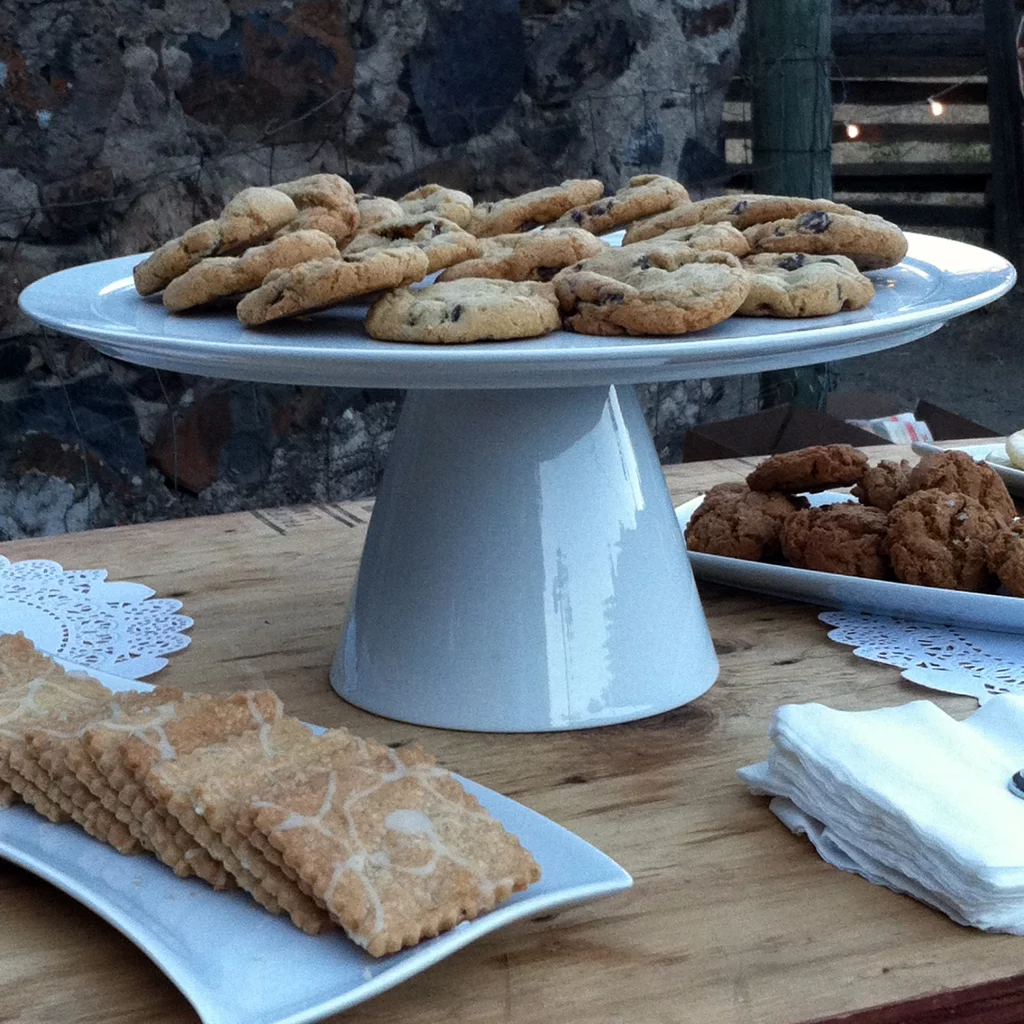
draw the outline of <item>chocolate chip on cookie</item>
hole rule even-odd
[[[436,283],[419,290],[398,289],[387,294],[372,306],[367,316],[366,327],[372,338],[389,341],[441,343],[462,343],[490,340],[506,340],[536,337],[558,327],[560,320],[552,286],[546,283],[466,278],[458,280]]]
[[[467,230],[478,237],[489,237],[528,230],[555,220],[571,209],[584,206],[597,200],[604,194],[604,186],[599,180],[569,179],[558,185],[535,190],[521,195],[491,202],[476,203]]]
[[[888,544],[889,554],[897,579],[905,583],[967,591],[989,591],[995,588],[997,578],[988,566],[988,550],[1004,526],[1000,519],[974,498],[964,494],[930,489],[915,492],[898,502],[889,514]]]
[[[865,455],[849,445],[834,444],[821,446],[813,446],[772,456],[760,464],[747,477],[747,483],[752,489],[762,491],[782,491],[787,493],[818,492],[836,486],[845,486],[859,482],[867,469],[868,461]]]
[[[743,483],[717,485],[709,491],[687,525],[685,533],[687,548],[691,551],[757,561],[779,553],[780,535],[786,520],[807,502],[803,500],[778,493],[753,492]]]
[[[892,572],[886,551],[888,522],[886,514],[879,509],[851,503],[840,503],[807,509],[795,513],[785,521],[780,539],[783,554],[794,566],[817,571],[875,579],[891,578]]]
[[[998,533],[988,549],[988,567],[996,574],[1003,585],[1011,594],[1024,598],[1024,521],[1018,520]]]
[[[924,455],[910,473],[907,482],[908,493],[931,489],[966,494],[976,499],[1005,524],[1012,522],[1016,515],[1015,505],[1002,479],[993,468],[984,463],[976,462],[964,452],[952,450]]]
[[[560,270],[585,258],[598,255],[606,248],[605,244],[591,233],[577,228],[552,228],[541,232],[504,234],[481,239],[482,253],[478,258],[465,260],[445,270],[437,280],[444,281],[467,277],[504,279],[513,281],[530,280],[550,281]]]
[[[788,318],[820,316],[861,308],[869,303],[874,294],[874,284],[860,272],[852,261],[842,256],[820,256],[793,253],[789,254],[761,254],[745,257],[743,267],[750,276],[750,292],[738,311],[739,316],[772,316]]]
[[[907,253],[907,241],[902,231],[895,225],[877,216],[857,213],[838,213],[822,208],[807,211],[795,217],[756,223],[745,229],[744,233],[754,253],[791,253],[800,252],[817,255],[839,255],[848,257],[861,270],[878,269],[897,265]]]
[[[880,509],[887,512],[899,501],[909,493],[909,477],[912,465],[906,460],[902,460],[898,463],[891,460],[882,460],[875,466],[868,469],[859,483],[852,488],[852,492],[862,504]]]
[[[578,207],[567,212],[554,223],[560,227],[580,227],[595,234],[602,234],[637,218],[649,215],[689,201],[689,197],[685,187],[673,179],[660,175],[649,174],[636,176],[630,179],[629,183],[613,195],[602,198],[586,206]]]
[[[568,327],[581,333],[600,335],[677,335],[706,328],[732,315],[746,296],[748,284],[737,258],[725,252],[699,252],[683,242],[663,242],[657,239],[611,250],[568,267],[554,278],[558,299]]]

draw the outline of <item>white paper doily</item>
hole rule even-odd
[[[186,647],[190,641],[181,632],[194,624],[190,618],[176,614],[181,607],[180,600],[153,598],[155,591],[139,583],[106,581],[106,570],[65,571],[58,563],[46,560],[10,561],[0,555],[0,633],[24,632],[40,649],[66,663],[137,680],[160,670],[168,663],[165,656]]]
[[[1002,692],[1024,695],[1024,636],[1020,635],[909,621],[866,612],[846,611],[830,611],[819,614],[820,620],[832,626],[828,636],[836,642],[854,647],[854,654],[864,659],[901,668],[904,679],[934,690],[973,697],[983,704]]]

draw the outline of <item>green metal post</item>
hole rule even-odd
[[[750,0],[747,18],[747,47],[751,92],[753,182],[755,192],[823,198],[832,197],[831,0]],[[825,365],[761,373],[759,384],[759,404],[761,409],[789,402],[823,409],[828,389],[829,372]]]

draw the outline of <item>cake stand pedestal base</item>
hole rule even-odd
[[[346,700],[373,713],[417,724],[475,731],[543,731],[587,728],[638,719],[686,704],[707,690],[717,677],[718,665],[662,470],[632,385],[521,390],[412,391],[408,395],[372,516],[356,587],[331,673],[331,685]]]

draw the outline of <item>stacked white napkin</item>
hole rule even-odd
[[[957,922],[990,931],[1024,934],[1024,801],[1009,790],[1010,778],[1024,767],[1024,697],[1005,695],[993,699],[961,723],[927,701],[868,712],[841,712],[818,704],[786,705],[776,710],[769,733],[776,744],[767,761],[739,770],[753,793],[772,795],[770,809],[795,833],[806,834],[821,856],[831,864],[936,907]]]

